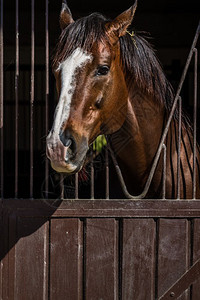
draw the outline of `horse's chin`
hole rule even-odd
[[[72,175],[78,172],[82,169],[84,162],[83,160],[82,162],[78,164],[69,163],[61,162],[63,163],[58,162],[60,163],[51,162],[51,165],[54,170],[59,173],[61,173],[65,175]]]

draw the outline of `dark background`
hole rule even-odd
[[[139,30],[149,31],[155,39],[156,46],[170,48],[189,46],[193,35],[198,23],[200,12],[199,7],[200,5],[198,0],[183,1],[177,0],[139,0],[137,11],[134,21],[134,26]],[[135,2],[129,1],[78,1],[68,0],[68,4],[73,14],[74,19],[78,18],[96,11],[100,12],[109,17],[114,17],[131,6]],[[28,33],[30,26],[30,11],[31,1],[19,1],[21,35],[22,43],[29,44],[30,42],[30,37]],[[6,42],[12,44],[12,38],[14,37],[15,7],[15,1],[7,0],[4,1],[5,17],[4,26]],[[58,18],[61,5],[61,0],[50,0],[49,3],[49,28],[53,43],[59,33]],[[44,28],[44,21],[45,1],[40,0],[35,0],[36,26],[36,31],[37,45],[42,44],[43,40],[42,35]]]
[[[197,27],[200,15],[199,5],[199,1],[192,0],[188,1],[172,0],[139,0],[137,10],[133,24],[135,30],[149,32],[152,38],[151,41],[155,47],[157,55],[170,81],[176,89]],[[15,157],[14,153],[15,145],[15,55],[16,51],[15,44],[16,31],[15,16],[16,12],[15,1],[8,0],[4,0],[4,22],[3,26],[4,38],[4,152],[4,193],[6,197],[13,197],[14,193],[14,175]],[[29,197],[30,149],[29,135],[30,127],[30,90],[31,46],[31,1],[25,1],[19,0],[19,22],[20,64],[19,87],[19,191],[20,197]],[[44,188],[45,152],[45,137],[46,133],[45,128],[45,0],[35,0],[35,92],[33,113],[34,119],[34,164],[33,168],[34,172],[34,197],[43,197]],[[73,1],[68,0],[68,4],[75,20],[80,17],[91,13],[97,11],[102,13],[108,17],[113,18],[123,11],[129,8],[134,2],[128,1]],[[60,33],[59,22],[59,16],[61,5],[61,1],[57,0],[49,0],[49,27],[50,57],[49,64],[51,64],[51,55]],[[182,93],[184,106],[188,113],[192,115],[193,91],[193,72],[192,67],[190,67],[184,86]],[[55,84],[53,76],[50,71],[49,81],[50,85],[49,104],[49,124],[51,124],[56,102]],[[55,190],[55,186],[59,185],[57,175],[50,170],[49,181],[56,181],[52,188],[52,196]]]

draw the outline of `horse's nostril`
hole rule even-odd
[[[66,140],[65,145],[65,147],[70,147],[72,143],[72,141],[73,140],[70,139]]]
[[[65,161],[66,162],[68,162],[74,158],[76,154],[76,145],[74,140],[72,139],[70,139],[70,142],[68,142],[66,147],[68,147],[66,154]]]
[[[76,143],[74,139],[72,138],[69,140],[71,141],[69,146],[68,147],[68,151],[70,155],[75,155],[76,153]]]
[[[74,139],[69,133],[70,132],[62,132],[60,135],[60,139],[63,145],[68,148],[67,151],[65,159],[66,163],[67,162],[75,157],[76,151],[76,143]]]
[[[70,138],[69,134],[65,133],[67,132],[62,132],[59,136],[62,143],[65,147],[70,147],[72,143],[72,139]]]

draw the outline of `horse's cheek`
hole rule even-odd
[[[108,113],[104,114],[103,122],[104,126],[104,133],[107,134],[111,134],[115,132],[121,128],[125,120],[127,111],[127,106],[126,102],[122,103],[115,103],[115,107],[112,106],[108,107],[107,112]]]

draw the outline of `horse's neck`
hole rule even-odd
[[[128,102],[127,117],[121,129],[112,136],[112,146],[117,156],[121,169],[129,188],[132,188],[134,181],[135,183],[133,192],[140,192],[144,185],[148,175],[154,157],[159,144],[163,128],[164,108],[162,108],[150,97],[142,93],[137,92],[137,93],[130,95]]]
[[[153,99],[142,94],[137,93],[135,96],[130,97],[128,103],[127,117],[122,127],[119,131],[112,135],[111,140],[112,146],[115,153],[129,192],[136,195],[142,192],[150,171],[152,163],[158,148],[164,127],[166,122],[165,117],[165,109],[160,106]],[[181,144],[180,157],[181,161],[180,186],[180,197],[192,199],[193,158],[193,138],[190,130],[186,125],[182,127]],[[176,198],[177,194],[177,174],[178,128],[178,121],[172,120],[166,140],[167,151],[166,158],[166,198]],[[148,196],[152,197],[161,195],[162,188],[162,172],[163,164],[161,159],[155,173],[151,187]],[[196,197],[200,198],[200,150],[197,146],[196,180]]]

